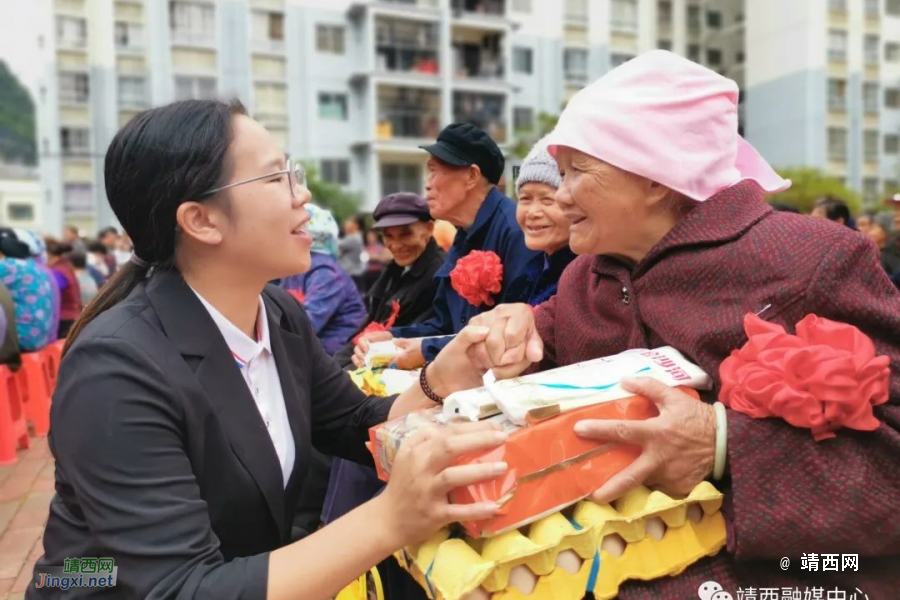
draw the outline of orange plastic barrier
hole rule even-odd
[[[475,538],[495,535],[516,528],[564,508],[589,495],[614,475],[632,463],[641,454],[638,446],[599,442],[579,437],[574,432],[574,424],[585,419],[641,420],[658,416],[658,411],[652,402],[640,395],[567,412],[545,421],[523,427],[517,427],[508,422],[510,435],[506,443],[491,451],[465,457],[457,464],[490,463],[505,460],[509,468],[505,475],[487,482],[455,489],[449,496],[454,503],[497,502],[503,505],[498,515],[488,520],[462,522],[467,534]],[[431,409],[379,425],[370,430],[371,448],[380,478],[387,482],[394,457],[403,439],[421,426],[437,425],[434,418],[440,410]],[[694,389],[679,388],[696,398],[700,397]]]
[[[23,398],[16,376],[5,366],[0,366],[0,465],[8,465],[17,462],[17,448],[26,449],[30,447],[30,442]]]

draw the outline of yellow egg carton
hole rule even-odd
[[[613,503],[601,505],[585,500],[566,513],[554,513],[521,530],[514,530],[491,538],[473,539],[453,536],[446,528],[418,547],[409,547],[396,554],[398,560],[435,600],[580,600],[589,586],[598,600],[614,599],[621,584],[630,579],[650,580],[679,573],[692,563],[719,552],[726,542],[725,522],[721,514],[722,494],[710,483],[704,481],[683,498],[676,498],[640,486]]]

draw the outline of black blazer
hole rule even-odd
[[[432,237],[422,253],[406,272],[394,260],[384,269],[365,297],[368,310],[367,324],[375,321],[383,323],[389,318],[392,309],[391,302],[396,300],[402,307],[393,326],[404,326],[425,321],[433,316],[434,297],[439,283],[435,276],[447,256]],[[334,360],[343,368],[355,368],[352,364],[354,345],[351,341],[334,354]]]
[[[296,448],[295,467],[285,490],[277,456],[256,405],[225,342],[208,313],[178,273],[160,273],[138,286],[128,298],[90,323],[63,360],[51,412],[50,446],[56,459],[56,489],[44,537],[44,554],[35,567],[36,575],[46,565],[61,565],[69,557],[112,557],[118,569],[117,588],[28,589],[27,598],[163,598],[256,599],[266,597],[268,552],[292,541],[291,524],[313,446],[326,453],[371,465],[371,458],[364,446],[368,428],[385,420],[392,401],[365,397],[322,349],[302,307],[282,290],[269,285],[264,293],[272,345]]]

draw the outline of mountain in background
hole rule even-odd
[[[37,161],[36,142],[35,107],[29,92],[9,69],[4,61],[0,61],[0,162],[35,165]]]

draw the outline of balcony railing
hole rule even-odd
[[[497,16],[501,17],[505,15],[505,4],[504,0],[452,0],[452,8],[455,15],[460,16],[463,14],[471,14]]]
[[[453,48],[457,51],[454,56],[454,76],[461,79],[480,79],[485,80],[502,79],[504,76],[504,61],[500,54],[483,52],[473,59],[465,54],[458,45]]]
[[[57,48],[65,50],[84,50],[87,45],[87,40],[83,37],[78,38],[68,37],[57,38]]]
[[[253,50],[259,52],[272,53],[281,54],[285,52],[285,41],[282,39],[259,38],[252,40]]]
[[[215,35],[214,31],[195,30],[175,29],[171,29],[171,42],[178,44],[183,44],[203,46],[212,46],[215,42]]]
[[[440,130],[440,119],[439,112],[416,109],[390,108],[382,111],[378,124],[378,139],[412,138],[425,138],[429,139],[436,138]]]

